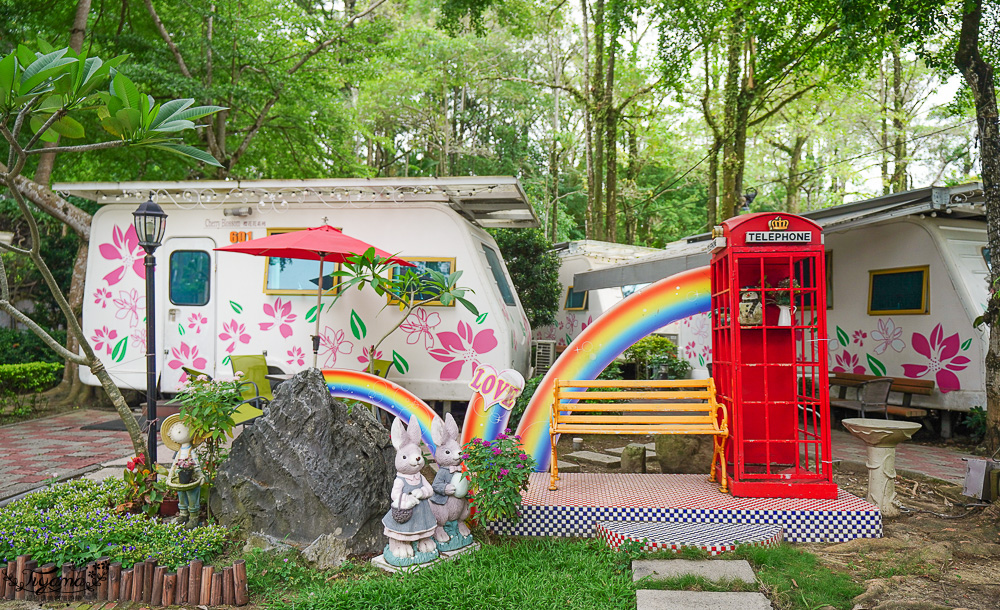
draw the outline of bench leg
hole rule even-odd
[[[728,479],[725,455],[725,437],[715,436],[715,453],[718,457],[719,469],[718,469],[720,488],[721,493],[728,493]],[[715,469],[716,459],[714,454],[713,459],[713,470]]]
[[[550,470],[550,481],[549,490],[557,490],[556,482],[559,478],[558,471],[557,448],[556,443],[557,439],[555,434],[550,435],[551,447]]]

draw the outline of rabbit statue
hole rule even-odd
[[[467,546],[473,542],[469,527],[464,523],[470,514],[468,502],[465,498],[468,490],[468,481],[463,474],[459,429],[450,412],[443,420],[435,416],[431,428],[431,436],[437,448],[434,457],[439,468],[432,485],[434,494],[430,500],[430,507],[436,519],[437,525],[434,536],[439,551],[453,551]]]
[[[417,417],[412,416],[407,427],[397,417],[391,427],[391,442],[396,450],[395,465],[397,472],[391,492],[391,510],[383,517],[384,533],[390,540],[384,551],[383,558],[390,565],[401,567],[433,561],[439,556],[433,537],[437,523],[427,500],[433,493],[431,486],[420,473],[425,463],[421,449],[421,432]]]

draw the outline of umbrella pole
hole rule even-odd
[[[318,289],[317,296],[316,316],[315,329],[315,333],[312,339],[313,343],[314,360],[313,365],[314,368],[318,368],[318,359],[320,320],[321,301],[323,290],[323,271],[324,261],[321,256],[320,260]]]

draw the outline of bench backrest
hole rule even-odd
[[[622,380],[568,380],[556,379],[554,386],[554,401],[553,420],[560,423],[603,424],[658,424],[668,422],[672,424],[715,424],[721,406],[716,400],[714,380],[654,380],[644,381]]]
[[[935,382],[931,380],[905,378],[889,377],[893,381],[890,391],[924,395],[932,395],[935,387]],[[878,376],[850,373],[836,372],[835,376],[831,375],[830,380],[830,385],[835,385],[849,387],[857,387],[864,382],[879,378]]]

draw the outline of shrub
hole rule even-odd
[[[36,335],[28,330],[18,330],[0,327],[0,362],[8,364],[19,364],[35,362],[62,362],[61,358]],[[62,331],[46,329],[59,343],[65,344],[66,332]]]
[[[665,367],[669,376],[677,378],[685,378],[691,369],[690,363],[677,357],[677,348],[675,344],[665,337],[654,335],[649,335],[628,348],[623,354],[625,360],[636,365],[636,376],[639,380],[654,377],[661,367]]]
[[[520,436],[511,436],[511,432],[509,428],[492,442],[477,438],[472,440],[463,447],[464,453],[462,457],[469,471],[472,494],[471,503],[475,507],[480,519],[486,521],[501,519],[518,520],[521,501],[521,492],[527,488],[529,477],[535,466],[534,459],[519,448]]]
[[[62,363],[38,362],[22,364],[0,364],[0,397],[40,392],[48,389],[60,381],[63,367]]]
[[[228,531],[220,526],[208,526],[187,530],[180,524],[168,524],[149,519],[140,514],[118,513],[113,507],[126,501],[128,489],[123,480],[115,478],[99,482],[78,480],[57,484],[29,495],[0,509],[0,563],[9,561],[23,554],[29,555],[41,565],[50,561],[60,565],[67,562],[83,565],[105,555],[127,567],[150,558],[156,558],[160,564],[175,568],[194,559],[210,560],[222,551]]]

